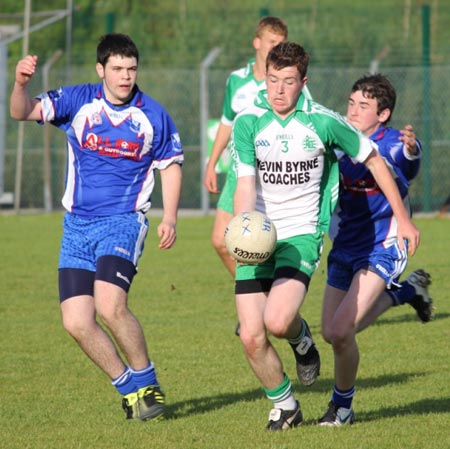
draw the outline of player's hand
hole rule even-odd
[[[404,142],[406,149],[407,153],[410,155],[415,155],[418,153],[418,149],[416,143],[416,137],[412,126],[411,125],[407,125],[399,132],[403,135],[398,139]]]
[[[15,78],[16,82],[22,86],[26,85],[34,74],[36,70],[38,58],[36,55],[27,55],[17,63],[16,67]]]
[[[157,231],[159,238],[160,236],[159,249],[169,249],[175,244],[176,238],[176,228],[175,223],[170,223],[163,220],[158,226]]]
[[[203,183],[206,189],[211,193],[220,193],[220,191],[218,188],[217,179],[217,175],[215,169],[216,168],[212,166],[211,167],[209,163],[206,168],[205,174],[204,181]]]
[[[420,232],[412,222],[410,219],[409,219],[401,221],[403,222],[398,221],[398,225],[397,236],[400,248],[402,251],[404,248],[404,240],[408,241],[408,253],[412,256],[416,251],[419,245],[420,241]]]

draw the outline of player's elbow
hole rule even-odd
[[[16,110],[12,107],[10,107],[10,117],[15,120],[24,120],[23,115],[24,114],[18,113],[20,112]]]

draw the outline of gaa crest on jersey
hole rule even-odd
[[[258,139],[257,141],[256,139],[255,146],[256,150],[258,151],[265,148],[270,148],[270,142],[266,139]]]

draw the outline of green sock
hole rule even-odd
[[[264,388],[265,393],[268,399],[275,403],[282,401],[292,395],[292,385],[290,380],[284,372],[284,379],[280,385],[273,389]]]

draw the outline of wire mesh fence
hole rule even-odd
[[[409,123],[415,127],[416,133],[423,145],[424,153],[420,175],[412,182],[411,197],[413,210],[426,212],[437,210],[450,193],[450,106],[448,100],[450,89],[449,66],[432,67],[391,67],[381,71],[390,78],[397,90],[398,95],[396,108],[393,115],[392,126],[399,127]],[[178,127],[185,152],[184,179],[180,208],[202,209],[202,191],[201,166],[205,161],[201,160],[200,87],[200,70],[171,70],[140,67],[138,82],[141,89],[163,104],[172,116]],[[20,208],[44,208],[45,179],[44,154],[44,133],[42,127],[34,123],[26,123],[25,127],[20,198]],[[311,66],[308,74],[310,91],[317,101],[341,113],[345,113],[348,95],[353,82],[362,75],[368,72],[369,68],[328,68]],[[50,186],[52,208],[59,209],[64,183],[66,156],[64,133],[56,128],[50,126]],[[6,122],[6,143],[4,151],[4,191],[14,194],[18,163],[17,156],[18,124],[7,117]],[[231,70],[218,70],[211,68],[208,78],[209,118],[219,118],[226,78]],[[94,67],[90,71],[83,68],[72,67],[72,79],[76,82],[96,81]],[[50,76],[50,87],[58,87],[66,77],[64,71],[55,69]],[[32,94],[39,93],[43,82],[41,74],[37,72],[31,87]],[[157,185],[152,198],[153,207],[161,207],[160,189]],[[217,200],[217,195],[209,195],[209,206],[213,209]],[[2,208],[12,207],[10,204],[2,204]]]

